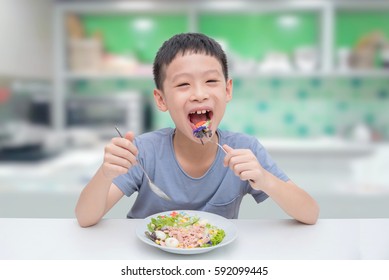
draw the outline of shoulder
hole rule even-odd
[[[172,138],[173,132],[174,134],[174,129],[170,128],[164,128],[155,131],[147,132],[136,137],[134,143],[138,148],[140,153],[140,157],[145,157],[147,153],[147,155],[156,155],[163,156],[163,154],[171,152]]]
[[[159,146],[162,142],[166,141],[170,141],[171,137],[174,132],[175,131],[171,128],[165,128],[154,131],[148,132],[147,132],[136,137],[135,141],[137,142],[135,143],[140,143],[143,145],[158,144]]]

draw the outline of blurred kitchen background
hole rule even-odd
[[[114,125],[123,131],[131,129],[138,133],[173,125],[168,114],[157,111],[152,99],[153,82],[151,65],[158,47],[173,34],[190,31],[202,32],[216,38],[224,47],[229,57],[230,72],[234,82],[234,97],[228,108],[221,128],[242,132],[257,136],[273,157],[292,179],[316,198],[320,205],[322,218],[389,218],[389,1],[221,1],[94,1],[0,0],[0,217],[45,217],[74,218],[74,207],[79,194],[101,163],[104,145],[115,135]],[[247,195],[241,209],[240,218],[272,218],[287,217],[270,199],[257,206],[252,198]],[[135,197],[122,199],[107,217],[124,218]]]

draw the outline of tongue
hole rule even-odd
[[[206,114],[192,114],[191,113],[190,118],[191,123],[196,124],[202,121],[207,121],[207,117]]]

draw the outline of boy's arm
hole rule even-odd
[[[138,153],[137,147],[133,144],[134,136],[133,132],[128,132],[124,138],[119,137],[113,138],[109,144],[105,148],[104,159],[103,163],[91,180],[82,191],[75,209],[77,219],[80,225],[83,227],[91,226],[99,222],[102,217],[111,209],[113,205],[117,203],[123,195],[123,193],[117,186],[112,183],[113,179],[119,175],[127,173],[129,169],[137,163],[136,157]]]
[[[315,200],[306,192],[291,181],[285,182],[281,180],[269,172],[265,171],[267,173],[265,176],[265,182],[262,188],[254,187],[253,184],[255,183],[250,183],[253,188],[262,190],[270,197],[289,215],[299,221],[306,224],[315,224],[318,218],[319,212],[319,207]]]
[[[318,204],[316,202],[310,195],[291,181],[285,182],[275,176],[263,168],[251,150],[247,149],[233,149],[227,145],[222,146],[228,152],[224,160],[224,165],[229,167],[233,172],[243,180],[248,180],[253,189],[260,190],[264,192],[270,197],[289,215],[302,223],[311,224],[315,224],[318,218],[319,210]]]
[[[124,195],[122,191],[110,180],[105,177],[103,173],[101,168],[99,168],[95,175],[82,191],[78,200],[75,211],[78,222],[82,227],[86,227],[94,225],[98,223],[101,219]]]

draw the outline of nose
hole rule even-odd
[[[207,90],[205,88],[198,86],[200,87],[195,87],[192,92],[190,99],[192,101],[196,101],[200,102],[208,99],[209,98],[209,94]]]

